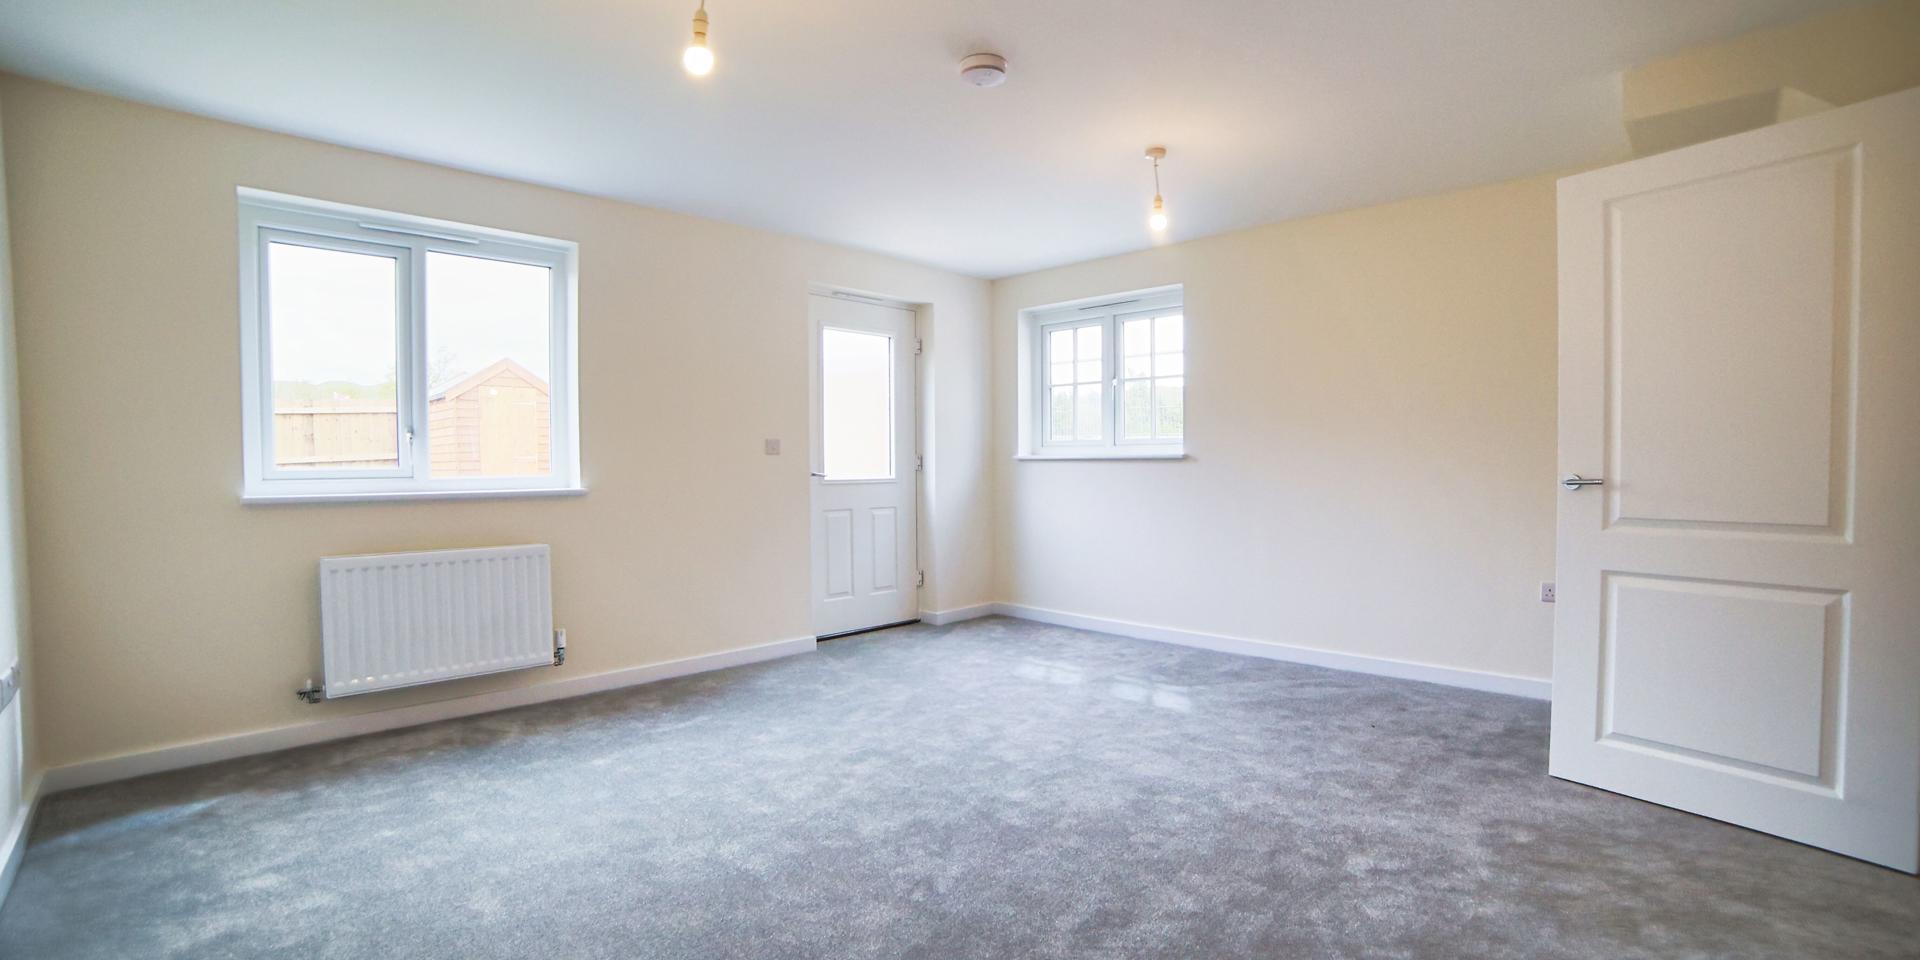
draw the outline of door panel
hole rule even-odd
[[[914,619],[918,608],[917,582],[914,375],[914,315],[908,310],[815,294],[809,298],[812,325],[813,505],[814,522],[813,603],[815,635],[833,634]]]
[[[1605,575],[1607,601],[1602,695],[1603,739],[1620,739],[1732,766],[1823,781],[1825,746],[1830,731],[1830,685],[1843,643],[1842,594],[1647,576]],[[1701,690],[1701,678],[1711,678],[1711,690]]]
[[[850,597],[853,592],[853,511],[849,509],[829,509],[822,512],[824,527],[823,561],[826,571],[823,596],[830,599]]]
[[[1920,863],[1920,597],[1920,502],[1913,479],[1920,467],[1920,270],[1920,89],[1565,179],[1560,184],[1560,476],[1604,477],[1604,484],[1560,493],[1551,773],[1751,827],[1913,872]]]
[[[1619,358],[1608,369],[1608,394],[1619,414],[1608,423],[1611,475],[1632,474],[1636,483],[1609,489],[1613,521],[1793,527],[1829,531],[1846,487],[1844,449],[1836,449],[1835,438],[1846,436],[1846,399],[1851,396],[1850,341],[1857,277],[1853,256],[1859,150],[1848,147],[1606,201],[1608,239],[1606,265],[1613,297],[1606,321]]]
[[[869,512],[872,534],[872,567],[873,587],[876,592],[897,589],[899,582],[898,573],[900,562],[898,535],[897,510],[892,507],[876,507]]]

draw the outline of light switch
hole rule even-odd
[[[764,453],[768,456],[777,456],[781,454],[781,441],[776,438],[764,439]]]

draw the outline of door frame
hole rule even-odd
[[[914,616],[903,621],[823,634],[813,619],[813,585],[816,568],[822,561],[822,545],[815,540],[813,516],[818,507],[813,474],[822,466],[820,337],[808,301],[804,301],[807,349],[807,424],[805,453],[807,490],[808,563],[807,568],[809,632],[817,640],[841,637],[919,622],[928,567],[923,516],[928,508],[924,478],[924,451],[929,424],[922,417],[928,406],[923,365],[926,358],[924,327],[928,303],[840,285],[810,282],[804,296],[819,296],[905,311],[912,315],[913,359],[909,366],[914,382],[910,385],[911,409],[907,411],[912,427],[911,465],[903,460],[898,469],[910,467],[913,477],[913,527],[915,568],[919,578],[914,588],[915,603]]]

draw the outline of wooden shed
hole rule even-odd
[[[429,401],[429,428],[432,473],[436,476],[521,475],[548,473],[551,462],[551,422],[549,388],[545,380],[516,362],[504,358],[435,394]]]

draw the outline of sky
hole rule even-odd
[[[274,242],[269,249],[268,282],[274,381],[324,382],[338,380],[374,386],[387,380],[395,368],[396,291],[402,280],[394,258]],[[436,390],[505,356],[544,377],[549,369],[550,272],[548,268],[432,251],[426,257],[427,354]]]

